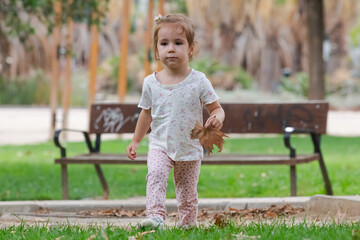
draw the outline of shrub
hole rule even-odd
[[[241,85],[243,89],[248,89],[252,87],[253,82],[254,82],[252,77],[241,67],[228,66],[220,63],[220,62],[213,58],[208,57],[204,57],[199,59],[193,60],[190,64],[190,66],[195,69],[202,72],[209,78],[217,73],[231,73],[233,76],[235,81]]]
[[[41,71],[37,71],[34,75],[27,78],[23,77],[19,77],[11,79],[7,79],[0,75],[0,104],[19,105],[28,105],[35,104],[44,105],[49,104],[50,86],[50,81],[48,77]]]
[[[239,83],[240,83],[243,89],[250,89],[253,85],[254,80],[253,79],[244,69],[240,67],[240,68],[236,70],[235,80]]]
[[[284,91],[286,91],[295,94],[295,95],[307,97],[308,96],[309,82],[309,78],[307,74],[302,72],[297,73],[293,75],[295,76],[289,78],[283,77],[281,80],[281,85],[280,89]]]

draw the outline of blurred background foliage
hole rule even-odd
[[[22,77],[20,76],[15,78],[10,81],[6,81],[4,77],[0,76],[0,104],[7,104],[22,105],[31,103],[42,104],[48,104],[49,94],[49,80],[44,75],[41,71],[36,71],[32,76],[28,77]]]
[[[224,0],[221,5],[217,0],[165,0],[165,13],[181,12],[188,15],[196,25],[197,40],[200,44],[200,54],[191,63],[192,67],[205,73],[216,89],[222,89],[221,94],[231,93],[235,101],[246,101],[244,91],[250,91],[261,98],[260,92],[265,92],[279,98],[286,98],[289,94],[306,99],[308,91],[308,69],[307,34],[304,7],[304,0],[242,0]],[[0,80],[0,104],[36,104],[47,105],[49,97],[50,72],[53,18],[53,0],[5,0],[0,2]],[[61,0],[63,4],[61,19],[66,23],[67,16],[71,15],[75,21],[72,49],[73,90],[71,104],[75,106],[86,106],[88,93],[90,42],[90,24],[97,24],[99,29],[99,52],[96,101],[111,101],[116,94],[120,55],[121,14],[123,1],[113,0],[75,0],[69,5],[67,0]],[[348,107],[355,108],[360,106],[360,37],[359,0],[325,0],[324,5],[325,24],[324,53],[327,98],[334,107]],[[145,54],[144,40],[146,28],[147,0],[133,0],[130,9],[131,31],[128,50],[128,95],[139,95],[144,76],[143,61]],[[158,1],[154,0],[153,15],[158,14]],[[91,19],[92,12],[98,13],[98,18]],[[61,99],[62,80],[60,80],[59,94]],[[152,62],[152,69],[156,70],[156,63]],[[63,58],[61,64],[63,68],[65,63]]]

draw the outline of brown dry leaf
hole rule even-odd
[[[294,207],[289,204],[284,204],[286,205],[278,206],[274,205],[260,209],[246,209],[248,208],[242,209],[238,209],[230,207],[229,207],[227,212],[222,212],[227,216],[232,217],[232,218],[240,216],[240,217],[252,219],[255,218],[273,218],[281,216],[289,216],[304,212],[304,208],[298,207],[299,208]]]
[[[205,148],[205,149],[209,156],[210,154],[214,148],[213,145],[215,145],[219,148],[219,152],[221,152],[222,151],[224,142],[225,142],[223,138],[228,136],[219,130],[215,128],[212,127],[204,128],[201,123],[197,122],[194,128],[191,133],[191,139],[199,139],[200,142],[203,148]]]
[[[145,209],[141,209],[134,211],[128,211],[123,208],[119,209],[117,208],[113,208],[115,209],[98,210],[94,210],[82,211],[78,212],[79,215],[91,216],[106,217],[134,217],[145,216]]]
[[[277,217],[277,214],[275,212],[271,211],[267,211],[266,213],[266,217],[267,216],[271,218],[273,218]]]
[[[48,220],[49,219],[45,219],[40,217],[36,217],[35,216],[34,221],[38,223],[43,222],[47,222]]]
[[[135,215],[133,216],[145,216],[146,214],[146,209],[137,209],[139,210],[135,210]]]
[[[229,211],[234,211],[237,212],[241,210],[235,208],[229,207]]]
[[[226,227],[229,223],[225,217],[225,215],[221,214],[215,214],[214,218],[215,222],[214,220],[214,225],[218,226],[218,227],[222,228]]]
[[[101,212],[105,215],[112,215],[115,211],[116,213],[117,209],[113,210],[115,209],[107,209],[109,210],[104,210]]]
[[[215,212],[210,209],[204,208],[205,209],[201,209],[201,210],[198,214],[198,218],[200,221],[204,221],[212,218],[213,216],[213,212]]]
[[[35,212],[38,214],[49,214],[50,212],[50,210],[45,208],[42,208],[42,207],[37,211]]]
[[[118,211],[114,213],[117,215],[115,216],[126,217],[131,217],[135,215],[134,211],[125,211],[123,207],[122,207],[119,213]]]

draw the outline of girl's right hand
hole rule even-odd
[[[135,159],[137,156],[136,151],[139,146],[139,143],[133,142],[131,142],[127,148],[126,151],[127,155],[130,159],[135,160]]]

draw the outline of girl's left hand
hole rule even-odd
[[[223,124],[215,115],[210,117],[209,117],[205,124],[205,128],[209,128],[207,127],[211,126],[219,130],[222,128]]]

